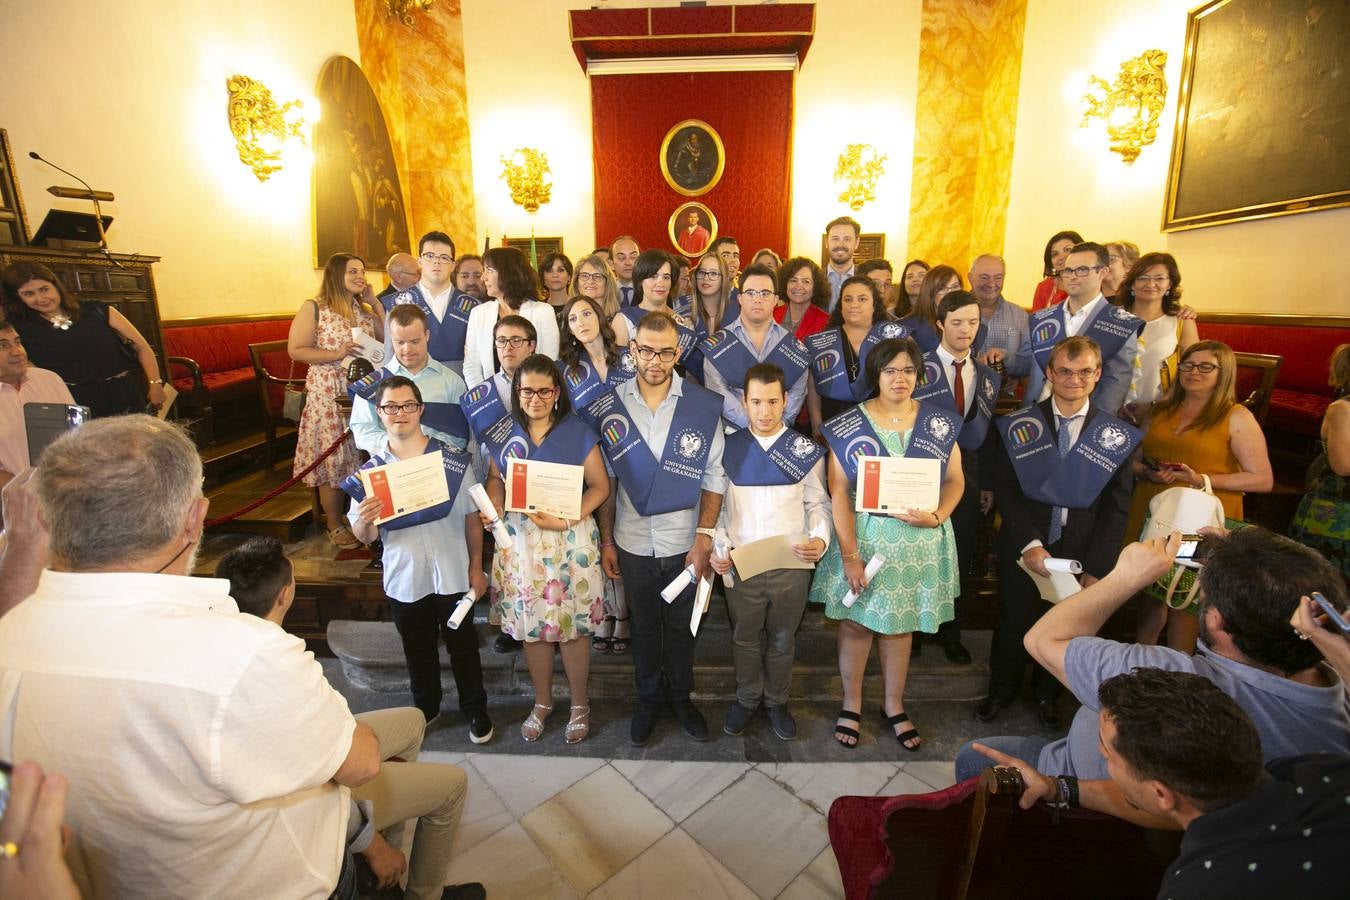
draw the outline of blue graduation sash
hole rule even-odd
[[[975,367],[975,378],[973,384],[975,392],[974,415],[965,421],[958,440],[959,446],[964,450],[977,450],[983,443],[993,416],[1002,379],[993,369],[978,362],[972,353],[966,360]],[[924,367],[920,381],[913,393],[913,399],[935,403],[960,415],[940,357],[934,351],[924,355]]]
[[[860,344],[859,353],[859,375],[855,381],[849,382],[843,343],[845,338],[841,328],[833,327],[807,337],[803,342],[810,360],[810,369],[818,394],[839,402],[861,402],[871,395],[871,386],[866,377],[866,358],[871,349],[882,340],[911,336],[908,327],[902,322],[888,320],[874,324]]]
[[[600,422],[600,444],[613,470],[639,514],[646,516],[694,508],[700,500],[702,479],[715,432],[721,428],[722,397],[686,381],[675,408],[665,447],[658,459],[644,440],[616,392],[606,392],[590,405],[588,412]]]
[[[510,411],[502,401],[496,390],[495,376],[475,386],[462,397],[462,407],[474,436],[481,442],[485,431],[504,417],[509,418]]]
[[[454,437],[468,440],[470,433],[468,421],[459,403],[441,401],[424,401],[421,423],[431,428]],[[349,398],[354,399],[359,398],[374,404],[378,388],[382,381],[393,374],[386,367],[370,373],[359,380],[348,385]]]
[[[821,445],[790,428],[786,428],[766,451],[748,427],[734,432],[726,437],[723,458],[724,469],[732,482],[739,486],[784,485],[800,483],[826,452]]]
[[[1100,410],[1083,426],[1078,440],[1065,458],[1060,459],[1054,430],[1047,422],[1038,403],[1008,416],[1000,417],[995,421],[1025,496],[1046,504],[1073,509],[1083,509],[1090,506],[1119,468],[1130,456],[1142,438],[1142,432],[1133,426]]]
[[[692,350],[696,348],[698,342],[695,333],[691,328],[676,322],[678,355],[677,362],[683,362]],[[630,338],[636,341],[636,335],[638,323],[650,311],[636,306],[631,306],[620,309],[619,313],[625,317],[629,325]],[[636,373],[636,366],[631,372]],[[627,352],[626,347],[623,352]]]
[[[389,295],[382,300],[387,312],[399,304],[411,304],[421,309],[426,316],[429,333],[428,351],[431,357],[442,363],[463,362],[469,315],[478,302],[474,297],[452,288],[444,320],[438,320],[421,292],[420,285],[414,285],[408,290]]]
[[[712,364],[728,386],[740,389],[744,389],[745,375],[748,369],[759,362],[743,341],[728,329],[724,328],[703,341],[700,347],[705,359],[705,365]],[[795,384],[810,363],[803,347],[790,332],[775,345],[763,362],[776,364],[784,371],[789,388]]]
[[[1079,334],[1093,339],[1100,347],[1103,363],[1116,355],[1127,340],[1135,339],[1146,323],[1122,308],[1112,306],[1104,300],[1102,306],[1087,325]],[[1033,356],[1037,367],[1043,371],[1049,363],[1051,353],[1056,343],[1066,335],[1065,320],[1067,301],[1033,312],[1030,317],[1029,326]]]
[[[852,484],[857,484],[857,460],[863,456],[890,456],[861,408],[857,406],[823,423],[821,431]],[[921,403],[919,407],[904,456],[908,458],[931,458],[940,460],[941,477],[945,478],[947,464],[962,428],[962,421],[955,413],[931,403]]]
[[[554,425],[538,448],[533,445],[525,429],[511,416],[504,417],[487,429],[480,440],[496,464],[499,474],[504,478],[510,458],[529,459],[571,465],[583,465],[591,448],[599,441],[597,435],[578,416],[569,414]]]
[[[399,516],[379,525],[380,534],[393,530],[398,530],[439,520],[449,515],[470,462],[468,454],[445,445],[435,438],[429,438],[424,453],[440,452],[442,458],[448,492],[448,500],[435,506]],[[358,504],[366,498],[366,491],[358,474],[353,472],[340,483],[340,488]],[[391,452],[387,450],[383,453],[373,455],[360,469],[365,470],[399,461]]]
[[[589,358],[582,357],[574,369],[559,359],[558,366],[574,409],[580,410],[595,399],[601,392],[615,388],[634,376],[635,368],[627,368],[623,365],[626,349],[615,364],[608,366],[606,378],[602,381]],[[631,363],[631,355],[626,357]]]

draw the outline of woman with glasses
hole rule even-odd
[[[689,318],[694,335],[694,347],[684,360],[686,374],[691,376],[701,383],[703,378],[703,356],[699,347],[703,341],[734,320],[739,313],[738,303],[732,310],[731,292],[733,287],[731,274],[724,259],[717,251],[710,251],[697,259],[691,271],[692,289],[691,310]]]
[[[1215,341],[1197,341],[1182,352],[1177,378],[1151,410],[1134,466],[1137,481],[1125,534],[1126,541],[1138,540],[1152,497],[1174,486],[1211,487],[1229,519],[1243,519],[1243,492],[1267,492],[1273,487],[1273,476],[1263,431],[1250,411],[1235,400],[1236,360],[1228,345]],[[1199,624],[1192,610],[1174,611],[1159,601],[1145,597],[1141,607],[1136,640],[1142,644],[1156,644],[1166,624],[1168,646],[1188,653],[1194,650]]]
[[[927,263],[918,258],[907,263],[902,271],[902,275],[896,287],[896,302],[892,312],[895,318],[904,318],[909,316],[918,300],[918,296],[925,277],[930,269]]]
[[[483,287],[488,300],[476,306],[470,314],[466,338],[463,378],[470,389],[491,378],[496,369],[493,338],[494,327],[500,316],[518,315],[530,320],[537,332],[536,352],[556,359],[559,348],[558,322],[552,306],[537,299],[538,285],[535,272],[531,269],[523,253],[515,247],[493,247],[483,255]]]
[[[634,302],[632,306],[622,308],[611,320],[617,346],[626,348],[636,332],[638,324],[647,313],[661,311],[670,314],[677,324],[680,355],[688,354],[695,344],[695,334],[685,321],[675,314],[672,306],[675,268],[671,256],[662,250],[650,249],[640,254],[633,268]]]
[[[1126,410],[1137,417],[1160,397],[1175,378],[1177,364],[1183,351],[1199,340],[1196,316],[1193,310],[1181,304],[1181,276],[1175,259],[1170,253],[1152,252],[1140,257],[1123,277],[1117,299],[1118,305],[1145,321],[1134,377],[1126,397]]]
[[[955,618],[954,600],[960,591],[955,540],[949,519],[965,488],[956,439],[961,420],[955,414],[915,400],[912,395],[924,361],[918,347],[910,338],[881,340],[866,357],[867,379],[875,388],[868,399],[823,425],[830,451],[828,476],[836,540],[832,541],[814,576],[809,601],[825,604],[825,615],[839,621],[838,646],[843,698],[834,738],[848,749],[858,745],[864,671],[874,641],[877,645],[885,692],[880,714],[896,740],[911,753],[922,745],[919,733],[904,711],[903,697],[913,632],[935,633],[940,625]],[[886,514],[856,512],[857,448],[864,443],[866,455],[939,458],[941,474],[937,507]],[[869,580],[864,570],[875,555],[885,559]],[[850,590],[857,600],[846,607],[844,600]]]
[[[863,275],[853,275],[841,284],[839,302],[828,318],[827,328],[803,341],[811,361],[807,397],[805,405],[813,437],[820,440],[822,423],[849,409],[873,393],[874,383],[868,381],[868,353],[883,340],[908,337],[907,328],[887,317],[881,294],[875,283]]]
[[[552,680],[555,645],[561,654],[571,696],[570,716],[564,733],[567,744],[579,742],[588,735],[590,707],[588,701],[589,646],[586,640],[603,617],[603,574],[600,567],[599,534],[593,515],[609,495],[609,480],[594,431],[575,416],[555,360],[537,353],[524,359],[513,376],[510,433],[499,444],[486,439],[483,450],[491,463],[486,492],[511,535],[511,543],[498,547],[493,563],[490,591],[491,603],[504,633],[524,643],[524,654],[535,692],[535,705],[520,729],[525,742],[538,741],[552,707]],[[506,512],[505,474],[515,458],[581,467],[583,484],[578,519],[567,519],[545,512]]]
[[[1289,533],[1292,538],[1319,552],[1346,577],[1350,579],[1350,344],[1341,344],[1331,355],[1329,384],[1333,389],[1335,398],[1324,415],[1320,429],[1321,451],[1307,473],[1307,490],[1295,514]]]
[[[603,256],[594,254],[585,257],[577,263],[571,287],[571,295],[588,297],[598,303],[607,323],[620,310],[620,298],[616,280],[610,264]]]
[[[538,267],[538,278],[544,294],[543,299],[554,309],[558,324],[561,329],[563,309],[570,299],[569,289],[573,276],[573,265],[566,255],[559,252],[553,252],[544,256]]]
[[[1122,298],[1121,289],[1125,283],[1125,276],[1140,258],[1140,250],[1136,244],[1126,241],[1114,241],[1105,244],[1108,254],[1109,264],[1103,272],[1101,289],[1105,298],[1114,305],[1121,306]]]
[[[579,295],[573,298],[564,311],[559,365],[574,413],[593,429],[599,431],[600,421],[588,413],[587,406],[634,376],[635,370],[622,364],[634,365],[631,357],[616,345],[614,334],[597,300]],[[604,620],[595,626],[591,648],[600,653],[624,653],[629,645],[629,616],[621,582],[606,579],[604,598]]]
[[[1068,296],[1061,288],[1056,272],[1063,267],[1064,263],[1073,247],[1084,242],[1082,237],[1077,231],[1067,230],[1054,234],[1047,243],[1043,253],[1043,271],[1044,279],[1037,286],[1034,293],[1031,310],[1035,311],[1061,302]]]

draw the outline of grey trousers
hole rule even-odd
[[[747,581],[736,580],[734,587],[726,589],[728,608],[733,625],[733,655],[737,684],[737,702],[752,710],[762,701],[768,706],[786,705],[795,651],[795,637],[804,613],[812,572],[804,569],[780,569],[765,572]]]

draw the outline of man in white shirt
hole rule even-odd
[[[860,224],[850,217],[844,216],[832,220],[826,227],[825,233],[828,262],[826,273],[832,291],[828,309],[832,312],[838,302],[843,282],[855,274],[854,256],[860,239]]]
[[[459,290],[454,286],[455,246],[450,237],[441,231],[432,231],[422,236],[418,244],[422,278],[416,284],[403,291],[382,298],[387,313],[397,305],[407,303],[417,305],[426,315],[426,322],[429,332],[429,354],[434,359],[462,375],[469,312],[478,302],[474,297]],[[386,358],[394,356],[390,336],[386,333]]]
[[[640,252],[638,242],[627,234],[614,238],[609,251],[610,261],[615,273],[620,299],[620,306],[632,306],[634,301],[633,271]]]
[[[373,731],[357,723],[301,640],[253,617],[240,615],[224,580],[190,578],[207,510],[200,459],[192,442],[177,427],[142,414],[94,420],[49,446],[36,479],[41,514],[50,534],[50,568],[43,572],[35,593],[0,620],[0,757],[33,761],[65,775],[71,786],[66,818],[74,833],[68,861],[83,896],[218,898],[274,896],[283,884],[288,896],[324,900],[343,873],[350,790],[379,773],[379,747]]]
[[[748,370],[742,395],[750,426],[727,437],[722,463],[729,479],[721,518],[731,548],[782,535],[792,536],[791,552],[799,561],[814,564],[825,554],[831,531],[831,509],[825,483],[825,449],[785,425],[786,379],[780,367],[763,362]],[[802,618],[811,581],[811,568],[776,568],[743,580],[738,578],[726,590],[728,609],[733,621],[733,653],[737,682],[737,698],[726,715],[723,731],[739,736],[762,701],[774,732],[783,741],[796,737],[796,724],[786,705],[795,649],[795,635]],[[711,565],[721,575],[731,570],[730,556],[714,555]]]

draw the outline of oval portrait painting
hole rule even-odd
[[[672,189],[686,196],[698,196],[712,189],[722,177],[725,161],[724,148],[720,137],[712,127],[703,121],[690,119],[678,123],[667,132],[661,148],[661,164],[663,176]]]

